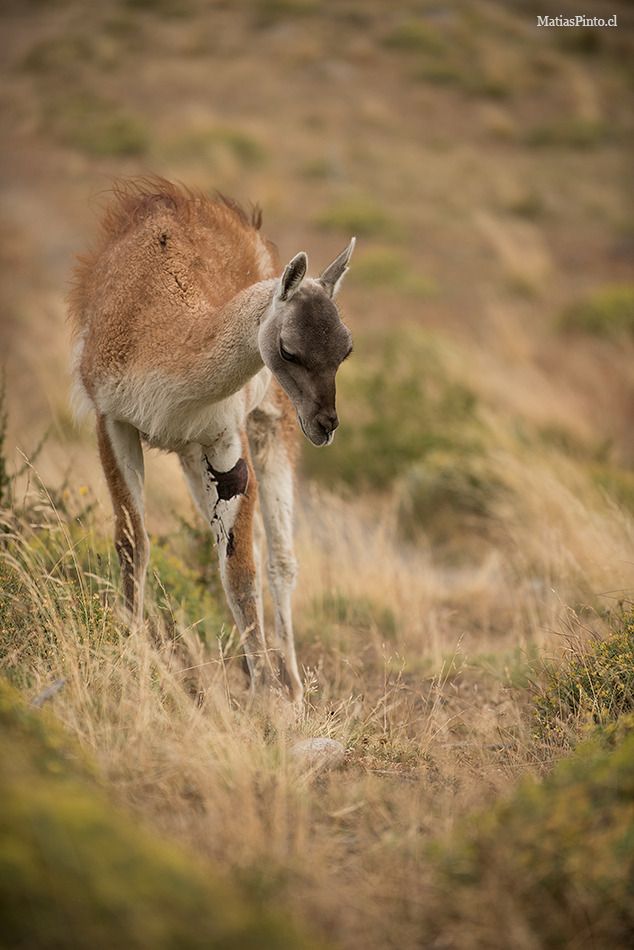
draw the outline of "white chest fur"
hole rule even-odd
[[[99,387],[98,402],[101,411],[132,424],[151,446],[169,451],[178,451],[191,442],[211,446],[228,434],[233,434],[242,428],[249,412],[259,404],[265,395],[271,380],[271,373],[264,367],[240,390],[227,398],[214,402],[193,399],[185,381],[160,372],[146,373],[142,378],[129,375],[115,382],[105,382]]]

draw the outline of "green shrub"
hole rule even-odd
[[[211,134],[212,143],[225,146],[242,164],[248,167],[254,167],[262,164],[266,156],[263,146],[251,135],[241,130],[228,127],[221,127],[213,130]]]
[[[318,215],[315,222],[322,229],[342,231],[347,235],[354,235],[358,237],[396,237],[400,232],[400,228],[381,206],[377,205],[375,201],[368,197],[357,197],[346,199],[325,210]]]
[[[108,551],[105,541],[100,545],[91,544],[85,528],[77,524],[77,540],[73,542],[66,525],[45,522],[49,511],[41,504],[33,510],[12,514],[10,527],[0,548],[0,654],[3,659],[3,671],[16,685],[27,686],[32,664],[28,660],[59,653],[59,635],[61,630],[73,629],[79,642],[103,641],[117,642],[121,634],[110,606],[114,600],[109,574]],[[42,523],[31,529],[27,521],[35,512]]]
[[[577,118],[562,119],[549,123],[539,124],[528,130],[525,136],[525,143],[530,146],[537,147],[564,147],[579,149],[587,149],[594,148],[608,141],[610,137],[610,130],[604,123]]]
[[[338,167],[336,162],[329,158],[325,157],[316,157],[308,160],[301,164],[299,171],[304,178],[311,180],[325,180],[338,177]]]
[[[507,206],[507,210],[514,215],[531,220],[535,220],[541,218],[545,212],[545,206],[544,201],[540,194],[536,191],[531,189],[518,196],[515,200],[511,201]]]
[[[584,300],[574,303],[564,313],[561,320],[562,329],[577,331],[601,337],[614,338],[624,335],[634,336],[634,285],[616,285],[604,287],[590,295]]]
[[[498,477],[493,474],[485,457],[440,450],[435,450],[426,455],[424,460],[413,465],[405,474],[399,491],[399,523],[403,536],[413,540],[423,531],[439,543],[450,540],[463,545],[462,532],[474,531],[480,534],[487,532],[495,515],[496,503],[506,491]]]
[[[79,64],[94,61],[95,49],[89,38],[78,34],[71,34],[60,37],[56,37],[38,42],[27,52],[22,61],[22,68],[26,71],[44,75],[53,74],[57,77],[75,77]]]
[[[86,92],[71,96],[64,96],[51,106],[45,116],[45,122],[64,144],[92,155],[103,156],[109,155],[116,156],[138,155],[146,152],[149,146],[149,135],[144,122],[138,117],[121,109],[111,101]]]
[[[586,439],[573,432],[565,426],[555,422],[539,426],[536,433],[539,442],[550,449],[554,449],[578,461],[593,463],[603,465],[611,447],[611,442],[609,438],[596,441]]]
[[[259,141],[250,134],[238,128],[227,126],[214,126],[190,129],[180,133],[166,145],[166,150],[171,160],[194,159],[208,163],[214,163],[224,154],[228,154],[246,168],[252,168],[262,165],[266,159],[266,151]]]
[[[282,20],[310,15],[320,12],[321,7],[318,0],[251,0],[257,26],[263,28],[271,26]]]
[[[120,592],[119,567],[113,540],[95,530],[90,505],[77,514],[77,499],[62,497],[68,493],[63,491],[54,509],[39,503],[37,525],[30,524],[33,512],[14,512],[4,549],[0,547],[0,588],[4,591],[0,603],[0,652],[5,658],[5,671],[17,682],[21,682],[25,655],[32,651],[56,650],[56,631],[61,626],[71,626],[80,638],[117,641],[123,629],[113,610]],[[220,584],[216,553],[209,530],[198,531],[183,523],[181,530],[169,539],[153,537],[145,605],[169,631],[176,619],[182,627],[193,625],[204,642],[215,644],[223,632],[229,633],[233,625]]]
[[[629,614],[604,640],[593,640],[587,648],[577,645],[568,660],[559,668],[552,667],[547,670],[547,677],[535,700],[536,721],[539,735],[544,738],[566,743],[574,740],[575,733],[583,723],[606,724],[634,711],[634,614]]]
[[[415,78],[422,82],[440,86],[457,87],[462,87],[464,84],[464,76],[463,67],[446,62],[432,63],[426,64],[418,70]]]
[[[155,538],[151,541],[150,581],[149,585],[150,595],[161,611],[179,615],[179,620],[185,625],[195,623],[199,635],[207,642],[215,642],[224,627],[232,628],[233,620],[224,608],[225,600],[219,589],[219,573],[216,568],[217,560],[210,532],[206,532],[206,537],[200,542],[208,552],[207,570],[201,571],[194,558],[190,561],[169,542]]]
[[[411,296],[424,298],[433,296],[437,289],[433,281],[413,271],[401,253],[385,248],[377,248],[367,251],[355,260],[351,275],[354,282],[373,289],[385,289]]]
[[[345,365],[338,378],[339,390],[338,403],[341,420],[341,431],[327,452],[305,448],[305,468],[310,475],[354,486],[387,487],[413,465],[439,449],[463,455],[480,449],[480,427],[477,417],[477,401],[475,395],[450,371],[446,353],[437,339],[412,328],[367,337],[359,342],[353,358]]]
[[[634,471],[613,465],[597,464],[590,467],[591,475],[595,484],[621,507],[634,513]]]
[[[0,754],[3,764],[0,774],[0,913],[3,945],[41,950],[53,948],[109,950],[117,946],[141,950],[152,948],[271,948],[308,947],[308,943],[281,916],[264,908],[256,898],[219,879],[216,872],[185,852],[139,828],[138,822],[117,811],[101,793],[89,770],[58,728],[44,715],[27,710],[13,691],[0,681]]]
[[[564,51],[584,55],[589,55],[593,56],[599,54],[604,48],[604,37],[603,35],[606,31],[599,29],[589,29],[581,27],[569,29],[570,28],[556,32],[555,37],[556,42]]]
[[[510,799],[488,812],[476,815],[445,844],[436,847],[431,857],[435,864],[433,899],[425,912],[424,945],[432,945],[442,937],[442,946],[504,948],[513,945],[548,948],[589,946],[608,947],[628,946],[634,929],[634,722],[631,718],[620,727],[580,746],[571,758],[563,760],[543,783],[526,779]]]
[[[195,4],[188,0],[125,0],[124,5],[128,7],[133,11],[145,11],[153,13],[160,16],[184,18],[190,17],[195,10]]]
[[[386,47],[405,52],[440,54],[446,50],[446,45],[443,39],[431,28],[420,20],[410,19],[401,23],[384,37],[383,43]]]
[[[396,637],[397,624],[395,615],[392,608],[366,597],[355,597],[334,589],[312,603],[308,625],[314,629],[317,636],[323,642],[323,631],[335,626],[351,628],[356,631],[367,632],[374,630],[378,632],[382,639],[392,640]]]
[[[469,665],[474,668],[483,671],[506,686],[517,689],[527,689],[534,680],[536,667],[540,662],[538,647],[533,643],[529,643],[524,646],[516,646],[507,651],[499,650],[483,653],[478,653],[469,656]]]

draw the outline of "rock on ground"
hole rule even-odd
[[[318,737],[301,740],[294,743],[289,750],[291,758],[308,766],[323,769],[327,768],[331,769],[340,766],[343,762],[345,754],[345,749],[342,743],[336,740]]]

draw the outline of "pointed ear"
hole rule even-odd
[[[323,272],[319,278],[319,282],[324,288],[331,298],[335,297],[339,289],[342,280],[347,270],[356,242],[356,238],[352,237],[349,245]]]
[[[291,298],[301,284],[307,272],[307,255],[303,252],[299,252],[289,263],[286,267],[282,276],[278,293],[279,298],[285,301]]]

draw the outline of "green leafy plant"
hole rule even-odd
[[[45,125],[49,126],[60,141],[69,146],[92,155],[103,155],[122,156],[143,154],[149,148],[149,134],[144,122],[137,116],[120,108],[113,102],[85,91],[71,96],[65,95],[52,104],[45,117]]]
[[[340,231],[360,237],[396,237],[400,232],[400,227],[376,201],[368,197],[357,196],[343,200],[321,212],[316,219],[316,224],[323,229]]]
[[[569,119],[561,119],[552,123],[537,124],[527,131],[525,138],[526,144],[533,147],[554,147],[584,149],[593,149],[603,144],[610,139],[610,129],[603,123],[574,117]]]
[[[547,671],[545,684],[538,691],[535,701],[535,710],[538,734],[545,739],[568,744],[572,742],[581,725],[585,723],[606,724],[634,711],[634,614],[628,614],[605,639],[596,639],[586,646],[575,644],[567,661],[559,667],[550,667]]]
[[[561,324],[563,329],[577,331],[601,337],[614,338],[624,335],[634,336],[634,285],[616,285],[600,288],[585,299],[572,304],[562,315]]]
[[[475,530],[481,533],[486,532],[494,515],[498,499],[506,492],[499,478],[492,472],[486,457],[444,450],[434,450],[425,456],[424,460],[412,466],[402,479],[399,502],[399,521],[402,533],[407,537],[414,538],[422,531],[430,535],[439,543],[456,536],[456,531]],[[459,544],[464,544],[463,539],[459,536]]]
[[[401,253],[387,248],[376,248],[367,251],[357,259],[351,276],[355,283],[373,289],[384,289],[404,294],[408,296],[424,298],[433,297],[437,290],[435,283],[430,279],[423,276],[412,269]]]
[[[580,746],[571,758],[563,760],[543,782],[526,779],[509,799],[488,812],[478,813],[447,841],[431,849],[435,865],[433,899],[425,912],[424,939],[431,944],[441,936],[446,945],[505,948],[510,933],[522,934],[522,945],[554,948],[565,946],[626,946],[634,927],[634,722],[631,716],[616,726]]]
[[[409,19],[400,23],[384,37],[383,44],[388,48],[406,52],[439,54],[446,50],[446,44],[440,35],[428,25],[416,19]]]

